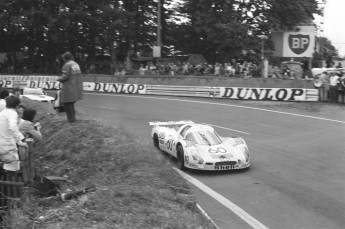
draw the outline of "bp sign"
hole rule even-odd
[[[274,52],[274,56],[281,57],[291,57],[289,58],[298,57],[312,57],[314,52],[315,44],[315,39],[316,31],[314,26],[298,26],[291,30],[287,30],[273,31],[272,36],[275,48]]]
[[[310,36],[306,34],[289,34],[288,38],[288,42],[290,50],[294,53],[298,55],[299,55],[305,52],[308,48],[310,44]]]

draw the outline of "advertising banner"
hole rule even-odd
[[[46,76],[26,75],[0,75],[0,80],[5,80],[22,81],[41,81],[39,82],[46,81],[54,81],[59,77],[57,76]]]
[[[12,80],[0,80],[0,84],[2,88],[13,88],[14,87],[13,82]]]
[[[209,97],[242,100],[253,100],[276,101],[318,101],[318,89],[290,88],[258,88],[236,87],[218,87],[196,86],[165,85],[151,85],[137,84],[113,83],[83,82],[83,90],[90,92],[112,93],[123,94],[137,94],[160,95],[182,96],[199,97]],[[61,90],[59,81],[48,81],[44,82],[36,81],[27,81],[27,87],[32,88],[42,88],[48,90]],[[11,85],[7,82],[5,82],[6,85]]]
[[[318,101],[318,89],[312,89],[290,88],[253,88],[231,87],[221,87],[220,97],[223,98],[243,100],[255,100],[276,101]]]
[[[132,94],[146,94],[146,85],[140,84],[133,84],[113,83],[100,83],[88,82],[84,82],[84,91],[102,92],[109,93],[113,93]]]
[[[312,57],[314,52],[315,44],[315,27],[313,26],[298,26],[294,31],[290,31],[284,32],[283,41],[283,57]]]
[[[274,48],[273,55],[279,57],[297,58],[300,57],[312,57],[314,52],[316,31],[314,26],[296,26],[293,30],[285,31],[287,30],[275,31],[272,32],[272,39],[274,43]]]
[[[146,92],[146,85],[140,84],[133,84],[111,83],[105,83],[87,82],[83,82],[83,90],[86,91],[98,92],[113,93],[134,94],[145,94]],[[27,87],[32,88],[42,88],[48,90],[60,90],[61,88],[60,82],[56,81],[47,81],[43,82],[37,81],[27,81]]]

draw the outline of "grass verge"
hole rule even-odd
[[[96,192],[87,194],[79,198],[64,202],[54,202],[44,206],[39,206],[35,197],[30,202],[21,208],[11,210],[10,215],[5,221],[7,225],[17,229],[26,228],[44,229],[111,228],[118,229],[151,228],[181,229],[192,228],[214,228],[197,208],[196,201],[188,184],[174,171],[165,157],[152,146],[144,143],[138,139],[134,139],[118,126],[109,127],[98,121],[90,120],[82,120],[72,124],[68,123],[64,115],[50,115],[53,111],[51,106],[47,104],[24,100],[23,103],[38,110],[37,118],[42,125],[43,142],[34,145],[34,159],[38,176],[58,176],[68,178],[71,182],[63,187],[61,191],[82,189],[91,186],[96,186]]]

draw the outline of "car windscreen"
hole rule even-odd
[[[222,143],[222,141],[218,135],[213,131],[207,130],[198,130],[200,131],[195,131],[187,134],[186,139],[187,140],[191,141],[196,144],[205,145],[217,145]]]

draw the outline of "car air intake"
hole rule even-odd
[[[234,165],[238,162],[234,161],[225,161],[223,162],[216,162],[215,165],[218,166]]]

